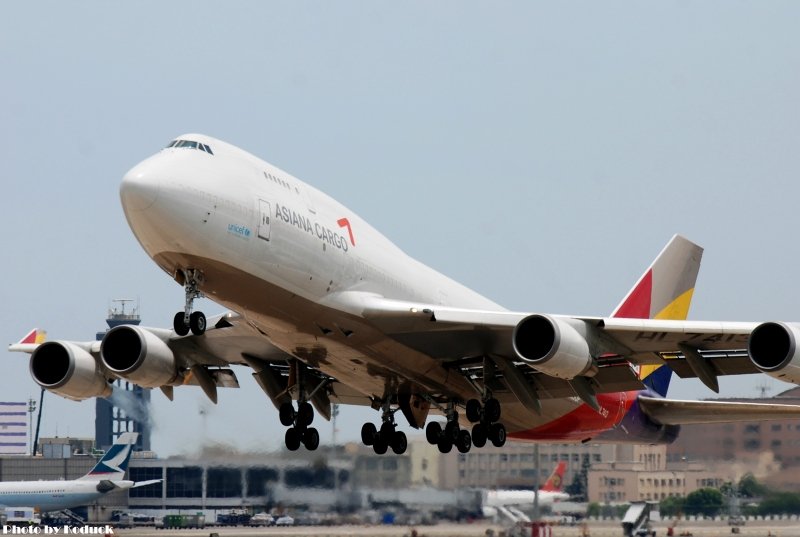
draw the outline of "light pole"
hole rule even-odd
[[[34,456],[33,450],[33,446],[34,442],[33,443],[32,422],[32,416],[36,409],[36,401],[31,397],[28,402],[29,424],[29,439],[31,452],[31,456]]]

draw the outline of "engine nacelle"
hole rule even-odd
[[[767,322],[759,325],[752,331],[748,340],[748,353],[753,364],[761,371],[780,380],[800,384],[800,350],[797,343],[800,338],[800,329],[797,325],[778,322]]]
[[[151,331],[137,326],[127,325],[122,325],[113,328],[106,334],[101,343],[101,357],[105,366],[115,374],[143,387],[148,387],[152,388],[170,384],[177,377],[177,367],[174,354],[164,341]]]
[[[534,314],[525,318],[518,323],[513,332],[512,339],[513,347],[518,357],[534,368],[548,375],[568,380],[588,373],[593,370],[594,361],[590,353],[587,339],[572,326],[564,320],[545,315]]]
[[[51,341],[42,344],[32,353],[29,364],[30,373],[37,384],[46,389],[69,399],[78,401],[93,397],[106,397],[110,395],[112,390],[105,377],[101,372],[95,359],[91,354],[79,346],[69,342]]]

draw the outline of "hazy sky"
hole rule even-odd
[[[725,320],[800,320],[797,242],[800,158],[800,4],[793,2],[402,2],[139,2],[8,2],[0,19],[0,179],[2,190],[0,289],[0,342],[13,343],[35,325],[47,329],[50,339],[93,339],[113,298],[138,297],[145,325],[168,326],[183,302],[182,289],[156,267],[129,232],[119,203],[118,188],[123,173],[183,132],[203,132],[245,148],[337,198],[414,256],[509,308],[530,311],[597,315],[608,314],[674,232],[682,233],[707,248],[690,318]],[[217,407],[207,402],[198,387],[176,390],[175,404],[154,392],[154,448],[163,454],[194,450],[202,441],[227,441],[246,448],[282,445],[283,429],[272,406],[245,368],[236,368],[243,389],[221,391]],[[42,434],[93,436],[93,401],[75,403],[47,394]],[[39,396],[24,355],[5,353],[0,380],[0,400],[22,400]],[[343,410],[340,438],[355,438],[364,419],[379,420],[377,411]],[[755,396],[766,376],[722,380],[724,395]],[[713,395],[697,382],[679,381],[669,395],[691,398]],[[321,428],[322,442],[330,441],[330,428]],[[208,315],[221,308],[204,303]],[[772,382],[772,393],[787,386]]]

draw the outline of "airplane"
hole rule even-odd
[[[160,482],[160,479],[140,482],[135,482],[124,479],[133,446],[139,433],[128,432],[121,434],[107,452],[87,474],[77,479],[67,480],[13,481],[0,482],[0,508],[25,507],[38,509],[42,512],[59,511],[89,504],[104,495],[115,490],[124,490]]]
[[[524,490],[498,489],[488,491],[486,495],[484,516],[493,516],[492,512],[485,508],[516,507],[531,507],[534,502],[535,490]],[[563,491],[563,479],[566,468],[566,461],[560,461],[544,484],[538,491],[538,502],[540,506],[546,506],[558,501],[568,501],[571,496]]]
[[[408,438],[397,427],[398,413],[443,453],[519,441],[560,442],[666,443],[674,440],[681,424],[800,417],[800,407],[792,405],[675,400],[665,397],[672,376],[695,377],[718,392],[718,376],[761,372],[789,382],[800,383],[800,323],[686,321],[704,249],[679,235],[674,236],[609,317],[593,317],[510,311],[407,255],[352,211],[307,183],[235,146],[204,134],[186,134],[126,172],[119,194],[128,225],[148,256],[183,288],[183,308],[175,314],[172,328],[114,327],[98,342],[55,341],[10,345],[9,350],[31,353],[29,370],[37,384],[68,399],[108,396],[108,383],[118,377],[146,388],[159,388],[172,400],[175,386],[198,385],[215,404],[219,387],[239,387],[233,366],[246,366],[278,410],[287,450],[317,449],[320,435],[312,425],[316,413],[330,420],[332,403],[367,405],[379,412],[380,424],[363,423],[360,439],[378,454],[406,452]],[[194,309],[194,300],[203,295],[231,311],[210,317]],[[433,414],[445,415],[446,423],[427,419]]]

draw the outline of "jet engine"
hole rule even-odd
[[[93,397],[105,397],[111,395],[111,388],[105,377],[100,371],[94,357],[88,352],[74,343],[58,341],[44,342],[32,353],[29,364],[30,373],[36,383],[48,390],[58,394],[66,398],[78,401]]]
[[[151,331],[137,326],[121,325],[111,329],[102,340],[101,347],[101,357],[105,366],[115,374],[143,387],[159,387],[170,384],[177,377],[177,367],[175,357],[172,351],[162,339]]]
[[[797,343],[800,338],[800,329],[797,325],[778,322],[767,322],[759,325],[752,331],[748,340],[748,353],[753,364],[761,371],[780,380],[800,384],[800,350]]]
[[[545,315],[534,314],[522,319],[514,329],[512,336],[513,347],[519,358],[534,368],[548,375],[568,380],[589,373],[593,368],[593,361],[586,338],[565,320]]]

